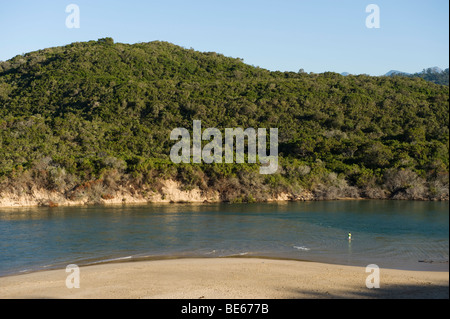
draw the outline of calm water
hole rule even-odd
[[[106,260],[177,257],[192,257],[259,256],[288,258],[362,266],[374,263],[383,268],[448,270],[449,236],[449,202],[373,201],[332,201],[326,202],[256,204],[152,205],[138,206],[12,209],[0,209],[0,276],[15,273],[61,267],[74,263],[80,265],[101,262]],[[352,233],[352,242],[347,239],[348,231]]]

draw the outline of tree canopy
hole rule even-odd
[[[448,199],[449,135],[449,87],[436,84],[418,77],[377,77],[365,75],[344,76],[330,72],[316,74],[271,71],[245,64],[242,59],[226,57],[215,52],[200,52],[160,41],[128,45],[105,39],[46,49],[17,56],[0,64],[0,189],[19,188],[25,191],[37,186],[69,193],[90,181],[101,180],[105,189],[114,189],[118,184],[153,185],[161,178],[175,178],[188,187],[219,190],[225,200],[240,201],[263,200],[276,193],[310,191],[319,199],[346,197],[429,199]],[[202,120],[202,127],[229,128],[279,128],[280,158],[279,172],[270,176],[258,176],[257,164],[176,165],[170,162],[169,155],[174,142],[170,140],[170,131],[178,127],[192,128],[192,120]]]

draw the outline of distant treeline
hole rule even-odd
[[[317,200],[351,197],[436,200],[449,198],[449,88],[417,77],[376,77],[365,75],[342,76],[336,73],[311,74],[288,72],[273,72],[245,64],[241,59],[228,57],[212,52],[204,53],[163,42],[140,43],[132,45],[116,43],[109,38],[99,40],[46,49],[18,56],[0,64],[0,194],[5,191],[24,192],[37,188],[60,192],[73,197],[79,196],[78,191],[92,188],[91,200],[110,196],[120,186],[150,187],[158,191],[158,180],[167,179],[179,180],[186,189],[217,190],[224,201],[261,201],[281,193],[290,193],[294,198],[309,190]],[[280,170],[274,175],[260,175],[258,164],[172,164],[169,158],[170,150],[175,142],[170,140],[170,131],[177,127],[191,128],[193,120],[201,120],[204,127],[227,128],[279,128]]]
[[[411,74],[406,74],[402,73],[398,74],[394,74],[394,76],[398,76],[417,77],[425,79],[427,81],[434,82],[432,83],[449,86],[449,70],[448,68],[444,70],[437,70],[434,68],[426,68],[428,69],[424,69],[422,72]]]

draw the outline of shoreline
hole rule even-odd
[[[76,203],[72,204],[52,205],[22,205],[4,206],[0,205],[0,209],[10,209],[41,208],[46,208],[85,207],[107,207],[130,206],[164,205],[180,204],[191,205],[223,204],[251,204],[274,203],[289,203],[304,202],[327,201],[349,201],[380,200],[390,200],[388,199],[380,199],[358,198],[337,198],[339,199],[327,200],[272,200],[257,202],[236,202],[236,203],[224,201],[169,201],[139,201],[116,203]]]
[[[3,191],[0,195],[0,208],[12,208],[57,207],[82,207],[99,205],[100,206],[135,205],[160,204],[192,204],[215,203],[253,203],[253,201],[247,202],[243,201],[230,202],[223,199],[217,191],[203,191],[197,188],[185,190],[180,182],[172,180],[161,181],[161,189],[157,191],[152,190],[120,187],[113,193],[108,196],[104,195],[94,200],[86,194],[80,197],[67,197],[64,193],[42,189],[32,189],[26,192]],[[339,197],[327,199],[321,198],[314,195],[313,191],[305,190],[298,194],[287,192],[269,195],[265,200],[254,201],[256,203],[270,203],[328,201],[348,201],[371,200],[388,200],[401,201],[406,200],[425,201],[429,202],[434,201],[440,201],[449,202],[448,198],[437,200],[424,198],[418,199],[403,199],[356,197]]]
[[[81,268],[104,265],[110,265],[126,263],[155,262],[153,261],[187,260],[185,259],[200,260],[204,259],[207,260],[216,259],[220,260],[225,259],[257,259],[294,262],[307,263],[316,263],[334,266],[353,267],[362,267],[357,265],[338,263],[339,262],[311,260],[291,257],[237,254],[225,256],[207,257],[203,255],[166,255],[144,256],[128,256],[94,260],[88,261],[81,263],[72,262],[68,261],[63,263],[43,266],[37,266],[28,269],[12,271],[3,275],[0,275],[0,279],[5,278],[44,272],[51,271],[64,270],[67,265],[72,264],[76,264]],[[422,261],[418,261],[416,266],[385,266],[383,269],[395,271],[435,272],[449,272],[449,262]],[[424,267],[425,264],[429,267]]]
[[[368,289],[365,284],[368,274],[363,267],[348,266],[304,261],[255,257],[226,257],[222,258],[183,258],[159,260],[110,262],[80,267],[80,289],[68,289],[65,284],[68,273],[63,269],[46,270],[24,274],[0,277],[0,299],[44,298],[87,299],[248,299],[357,298],[448,298],[448,290],[449,282],[448,271],[421,271],[386,269],[380,269],[380,289]]]
[[[288,203],[311,202],[321,202],[344,201],[391,201],[400,202],[405,201],[428,202],[449,202],[449,200],[423,200],[401,199],[392,199],[386,198],[382,199],[372,198],[352,198],[344,197],[346,198],[326,199],[313,199],[303,200],[281,199],[273,199],[265,201],[255,202],[232,202],[216,200],[212,201],[208,200],[198,201],[177,201],[169,200],[171,201],[163,200],[159,201],[139,200],[116,202],[107,201],[100,203],[87,203],[83,202],[79,203],[49,204],[29,204],[7,205],[2,205],[0,200],[0,209],[15,209],[38,208],[50,208],[81,207],[107,207],[130,206],[162,205],[161,204],[167,205],[176,204],[196,205],[219,204],[252,204],[275,203],[281,203],[279,204]]]

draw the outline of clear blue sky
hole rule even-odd
[[[449,0],[281,0],[276,1],[256,0],[163,0],[159,1],[129,0],[116,1],[112,0],[16,0],[0,2],[0,60],[6,60],[20,54],[53,46],[59,46],[80,41],[96,40],[103,37],[112,37],[116,42],[131,43],[161,40],[201,51],[215,51],[227,56],[243,58],[246,63],[271,70],[296,71],[302,68],[307,72],[317,72],[332,71],[381,75],[392,69],[413,73],[427,67],[438,66],[446,69],[449,64]],[[366,6],[373,3],[380,7],[381,29],[366,29],[365,20],[369,14],[365,12]],[[73,3],[80,7],[81,28],[77,29],[66,29],[66,6]]]

